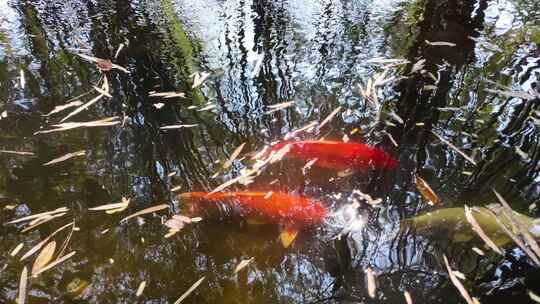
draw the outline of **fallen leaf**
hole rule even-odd
[[[427,40],[425,40],[426,44],[433,46],[443,46],[454,47],[457,45],[454,43],[442,41],[439,41],[431,42]]]
[[[83,102],[79,100],[74,100],[76,101],[70,102],[68,103],[63,105],[57,106],[51,111],[49,113],[42,115],[45,116],[49,116],[53,114],[58,113],[69,108],[81,106],[83,103]]]
[[[26,300],[27,289],[28,277],[28,270],[26,266],[25,266],[22,271],[21,273],[19,285],[19,292],[18,296],[17,301],[18,304],[25,304]]]
[[[252,262],[254,261],[254,260],[253,256],[252,258],[243,260],[237,265],[234,271],[234,273],[237,273],[243,269],[247,266]]]
[[[44,212],[31,215],[27,216],[14,220],[8,222],[5,224],[13,224],[25,221],[33,220],[33,219],[55,214],[69,211],[69,209],[65,207],[61,207],[51,211]]]
[[[139,285],[137,290],[136,293],[136,297],[137,297],[141,296],[144,290],[146,285],[146,281],[142,281]]]
[[[433,131],[431,131],[440,141],[446,144],[452,149],[461,155],[467,160],[473,164],[474,165],[476,165],[477,164],[475,160],[474,159],[463,152],[458,148],[447,140],[440,136],[440,135]]]
[[[471,225],[473,229],[488,246],[489,247],[494,251],[499,254],[504,256],[504,254],[502,250],[486,235],[484,231],[478,223],[474,217],[471,210],[468,206],[465,205],[465,214],[466,218]]]
[[[59,228],[53,232],[43,240],[30,249],[29,251],[20,258],[20,262],[32,255],[40,249],[46,244],[48,243],[48,241],[58,233],[68,227],[74,225],[74,221],[70,223],[65,225]]]
[[[33,274],[34,277],[48,270],[65,261],[70,258],[77,253],[75,252],[77,251],[73,251],[69,253],[59,258],[58,258],[46,266],[40,269],[37,273]]]
[[[376,294],[376,282],[373,270],[369,267],[365,270],[366,275],[367,285],[368,294],[370,297],[371,298],[375,298]]]
[[[181,128],[190,128],[198,126],[198,124],[179,124],[177,125],[168,125],[160,127],[161,130],[180,129]]]
[[[79,128],[102,127],[109,126],[113,126],[122,122],[118,120],[120,118],[115,116],[116,117],[110,117],[95,121],[85,122],[71,122],[59,124],[51,125],[56,128],[50,130],[38,131],[34,133],[35,135],[40,134],[45,134],[49,133],[69,130]]]
[[[417,174],[415,176],[415,183],[418,190],[427,202],[432,202],[433,204],[437,204],[441,203],[441,200],[429,185],[426,181]]]
[[[462,296],[466,301],[469,304],[475,304],[475,303],[463,285],[459,280],[454,274],[454,273],[450,267],[447,257],[444,254],[443,257],[449,276],[451,281],[454,285],[459,291]]]
[[[245,143],[243,143],[235,149],[228,160],[223,164],[223,168],[226,169],[230,167],[234,161],[240,154],[245,145]]]
[[[413,304],[412,298],[409,292],[407,291],[405,291],[404,294],[405,299],[407,304]]]
[[[24,245],[24,243],[20,242],[22,243],[20,243],[11,251],[10,256],[14,257],[15,256],[18,254],[23,247]]]
[[[159,205],[158,205],[143,209],[128,216],[127,216],[120,220],[120,222],[124,222],[127,221],[132,218],[142,215],[150,213],[153,213],[164,209],[168,209],[170,205],[166,204],[161,204]]]
[[[186,298],[202,283],[205,278],[204,276],[196,282],[185,292],[184,293],[178,300],[174,302],[174,304],[178,304],[180,303]]]
[[[321,129],[337,115],[341,110],[341,106],[339,106],[333,111],[319,124],[318,129]]]
[[[56,247],[56,243],[53,239],[53,241],[49,242],[41,251],[38,255],[32,267],[31,273],[34,275],[49,263],[52,259],[55,252]]]
[[[0,153],[12,154],[16,155],[27,156],[34,156],[35,154],[33,152],[19,151],[4,150],[0,150]]]
[[[195,74],[194,72],[194,78],[192,86],[192,89],[194,89],[200,86],[211,74],[212,73],[202,72],[200,75],[197,71]]]
[[[54,164],[65,161],[74,157],[82,156],[86,155],[86,151],[85,150],[81,150],[76,152],[68,153],[60,157],[54,159],[42,165],[46,166]]]
[[[122,202],[118,203],[114,203],[101,205],[96,207],[90,208],[87,210],[96,211],[100,211],[117,210],[121,209],[124,210],[129,206],[130,200],[123,197],[122,200]]]

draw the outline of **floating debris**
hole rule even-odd
[[[20,242],[22,243],[20,243],[10,252],[10,256],[14,257],[15,256],[18,254],[23,247],[24,245],[24,243]]]
[[[0,153],[12,154],[16,155],[25,156],[34,156],[35,154],[33,152],[19,151],[4,150],[0,150]]]
[[[142,215],[152,213],[169,208],[169,205],[167,204],[161,204],[159,205],[158,205],[147,208],[144,209],[134,213],[120,220],[120,222],[124,222],[127,221],[132,218]]]
[[[116,116],[114,117],[110,117],[102,119],[96,121],[82,122],[71,122],[51,125],[56,128],[54,129],[46,130],[42,131],[38,131],[34,133],[36,135],[69,130],[79,128],[102,127],[113,126],[122,122],[118,120],[120,118]]]
[[[439,140],[447,145],[452,149],[458,153],[474,165],[477,165],[476,161],[474,159],[463,152],[458,148],[447,140],[440,136],[440,135],[433,131],[431,131],[433,135],[435,135]]]
[[[432,46],[443,46],[454,47],[457,45],[454,43],[443,41],[437,41],[433,42],[426,40],[425,39],[425,43]]]
[[[290,102],[285,102],[272,105],[268,106],[268,108],[271,109],[264,114],[270,114],[287,108],[293,105],[294,105],[295,102],[293,101],[288,101]]]
[[[235,267],[234,273],[237,273],[246,267],[255,260],[254,259],[252,256],[252,258],[243,260]]]
[[[22,271],[21,273],[19,285],[19,291],[17,299],[17,304],[25,304],[26,300],[27,289],[28,279],[28,270],[26,266],[25,266]]]
[[[198,124],[180,124],[176,125],[169,125],[160,127],[161,130],[170,130],[175,129],[188,128],[192,128],[198,126]]]
[[[443,257],[449,276],[451,281],[454,285],[459,291],[462,296],[466,301],[469,304],[476,304],[476,302],[471,297],[468,292],[463,285],[455,275],[450,266],[447,258],[444,254]]]
[[[376,294],[376,283],[375,276],[373,270],[369,267],[365,270],[366,276],[367,288],[369,297],[371,298],[375,298]]]
[[[246,143],[243,143],[235,149],[228,160],[223,164],[223,169],[225,169],[229,168],[237,157],[239,156],[243,149]]]
[[[137,297],[141,296],[144,290],[146,285],[146,281],[142,281],[139,285],[136,292],[136,297]]]
[[[72,256],[76,254],[76,251],[73,251],[69,253],[59,258],[58,258],[44,267],[34,274],[33,275],[34,277],[50,269],[72,257]]]
[[[181,92],[177,92],[172,91],[168,92],[153,92],[149,94],[149,97],[159,97],[166,98],[166,99],[179,97],[180,98],[184,98],[186,97],[185,93]]]
[[[212,73],[206,72],[201,72],[203,73],[196,72],[192,74],[193,80],[192,89],[194,89],[200,86],[211,74]]]
[[[88,60],[88,61],[96,63],[96,66],[102,71],[109,71],[112,69],[116,69],[126,73],[130,72],[125,68],[115,64],[109,59],[104,59],[86,55],[78,53],[77,55],[82,58]]]
[[[85,150],[80,150],[80,151],[69,153],[66,154],[60,157],[54,159],[42,165],[47,166],[54,164],[62,162],[75,157],[87,155]]]
[[[31,272],[32,276],[36,276],[36,273],[40,272],[52,259],[54,255],[56,247],[56,242],[53,240],[43,247],[43,248],[37,257],[33,264]]]
[[[339,106],[334,110],[319,124],[318,129],[321,129],[335,117],[341,110],[341,106]]]
[[[20,258],[20,261],[22,261],[29,257],[39,250],[52,239],[55,235],[63,230],[68,227],[74,225],[74,221],[59,228],[53,232],[43,240],[39,243],[33,247],[25,254]]]
[[[413,304],[412,298],[409,292],[407,291],[405,291],[404,294],[405,299],[407,304]]]
[[[174,303],[175,304],[179,304],[193,292],[204,280],[205,278],[204,276],[196,282],[185,292]]]
[[[429,204],[440,204],[441,200],[438,196],[426,181],[417,174],[415,176],[415,181],[416,187],[422,196],[427,202]]]
[[[111,214],[123,211],[129,206],[130,201],[131,200],[124,197],[122,197],[122,199],[120,203],[116,203],[106,204],[88,209],[88,210],[95,211],[104,211],[108,214]]]
[[[42,115],[45,116],[50,116],[50,115],[58,113],[62,111],[73,107],[77,107],[83,105],[83,102],[79,100],[75,100],[66,104],[58,106],[54,106],[56,107],[51,111],[49,113]]]

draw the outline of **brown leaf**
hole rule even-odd
[[[31,273],[34,275],[44,267],[51,261],[56,249],[56,243],[53,239],[53,241],[49,242],[41,251],[38,255],[32,267]]]
[[[17,301],[18,304],[25,304],[26,300],[27,289],[28,279],[28,270],[26,266],[25,266],[22,271],[20,278],[19,288],[19,292],[18,296]]]
[[[98,68],[103,71],[110,71],[113,67],[112,61],[108,59],[106,59],[96,58],[96,61],[95,61]]]
[[[365,272],[366,272],[367,286],[368,294],[371,298],[375,298],[376,294],[376,283],[374,274],[373,270],[369,267],[368,267]]]
[[[64,229],[75,224],[72,222],[70,223],[65,225],[59,228],[53,232],[42,241],[33,247],[25,254],[20,258],[20,262],[32,255],[40,249],[53,237],[58,233]]]
[[[135,217],[146,214],[151,213],[152,213],[165,209],[169,208],[169,205],[167,204],[161,204],[159,205],[153,206],[139,211],[132,214],[120,220],[120,222],[123,222]]]
[[[48,215],[52,215],[54,214],[61,213],[69,211],[69,209],[65,207],[61,207],[54,210],[45,212],[39,213],[32,215],[20,218],[6,223],[7,224],[13,224],[25,221],[34,220],[32,219],[44,217]]]
[[[70,258],[75,254],[76,254],[76,251],[73,251],[69,253],[59,258],[58,258],[46,266],[40,269],[37,273],[33,274],[34,277],[52,268]]]
[[[203,277],[200,279],[191,286],[178,300],[173,303],[175,304],[179,304],[186,298],[202,283],[205,278],[206,277]]]
[[[80,150],[80,151],[69,153],[66,154],[60,157],[54,159],[42,165],[46,166],[54,164],[65,161],[74,157],[82,156],[86,155],[86,151],[84,150]]]
[[[438,204],[441,203],[441,200],[425,180],[421,178],[417,173],[415,176],[415,180],[416,186],[418,190],[426,201],[431,202],[434,204]]]
[[[469,304],[474,304],[473,297],[472,299],[468,292],[463,285],[459,280],[454,274],[454,273],[450,267],[448,260],[445,255],[443,257],[444,261],[451,281],[454,285],[459,291],[462,296],[466,301]]]
[[[474,217],[471,210],[468,206],[465,205],[465,214],[466,218],[471,225],[473,229],[488,246],[489,247],[494,251],[499,254],[504,256],[504,254],[502,250],[487,236],[483,230]]]
[[[90,208],[87,210],[96,211],[103,211],[123,209],[127,208],[129,206],[130,200],[123,197],[122,200],[122,202],[118,203],[114,203],[101,205],[96,207]]]
[[[234,161],[240,154],[246,143],[243,143],[235,149],[228,160],[223,164],[223,168],[226,169],[230,167]]]

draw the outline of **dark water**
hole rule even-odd
[[[0,111],[8,115],[0,120],[0,149],[33,152],[35,157],[0,153],[0,191],[2,206],[17,204],[15,210],[0,210],[1,222],[67,205],[71,212],[26,234],[14,225],[0,227],[1,252],[0,265],[8,264],[0,274],[0,302],[14,303],[23,264],[8,253],[22,241],[25,252],[57,228],[74,219],[80,230],[74,233],[67,249],[78,251],[72,259],[30,281],[28,303],[172,303],[201,276],[206,279],[184,303],[404,303],[403,292],[408,290],[416,303],[457,303],[463,301],[449,279],[439,256],[444,252],[456,267],[467,275],[466,287],[484,303],[529,303],[528,290],[538,290],[538,270],[511,244],[504,259],[492,255],[483,259],[471,251],[471,245],[454,244],[444,235],[420,236],[401,232],[400,221],[430,209],[416,189],[413,176],[418,173],[428,181],[447,206],[484,205],[497,201],[490,189],[497,188],[519,212],[538,217],[540,199],[540,99],[517,98],[485,90],[537,91],[540,74],[540,4],[536,1],[389,0],[379,1],[115,1],[111,0],[25,1],[0,0]],[[143,208],[166,202],[178,212],[182,205],[169,190],[180,185],[183,191],[207,191],[238,175],[250,162],[237,160],[229,170],[221,170],[222,164],[240,143],[246,143],[245,151],[254,151],[315,120],[320,122],[339,105],[344,110],[323,129],[297,134],[297,139],[342,138],[374,144],[400,159],[399,169],[389,172],[370,171],[341,178],[329,170],[312,169],[304,176],[301,163],[286,161],[270,166],[250,186],[235,185],[231,189],[282,190],[317,198],[335,210],[359,198],[357,190],[383,200],[376,208],[361,204],[366,226],[352,231],[343,243],[332,240],[344,226],[330,223],[302,232],[291,249],[281,248],[275,227],[252,227],[234,222],[205,221],[189,226],[168,240],[163,237],[167,232],[158,216],[144,216],[145,220],[119,224],[120,218]],[[114,62],[130,70],[128,74],[115,70],[106,73],[113,94],[74,117],[72,121],[90,121],[120,115],[123,125],[34,135],[39,129],[47,129],[72,110],[43,117],[56,106],[92,89],[101,76],[97,67],[74,54],[81,53],[101,58],[114,58],[119,45],[124,45]],[[410,63],[389,68],[385,78],[394,78],[379,88],[378,103],[365,99],[357,89],[383,70],[384,64],[368,61],[377,57],[407,59]],[[115,216],[86,210],[91,207],[118,201],[123,197],[132,198],[129,209]],[[376,300],[367,297],[364,268],[371,267],[377,275],[378,289]],[[432,135],[434,130],[478,161],[474,166]],[[48,167],[42,164],[67,153],[86,149],[86,155]],[[207,71],[213,73],[200,88],[191,89],[191,73]],[[151,91],[182,91],[187,98],[162,99],[148,96]],[[268,106],[294,100],[295,106],[267,115]],[[174,124],[199,124],[194,128],[164,131],[159,127]],[[244,270],[234,275],[236,264],[254,256],[254,262]],[[142,297],[134,296],[140,281],[148,282]],[[67,231],[55,236],[59,244],[67,237]],[[429,44],[440,40],[456,46]],[[216,108],[200,112],[209,102]],[[80,292],[68,292],[72,286],[80,286]],[[82,97],[85,102],[98,93]],[[26,83],[21,87],[21,69]],[[153,103],[165,103],[159,110]],[[392,111],[404,121],[392,118]],[[416,63],[425,58],[422,68]]]

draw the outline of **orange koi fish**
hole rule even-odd
[[[280,192],[274,192],[270,194],[267,192],[218,192],[210,194],[206,192],[191,192],[178,195],[186,203],[187,211],[191,216],[200,215],[218,204],[222,204],[229,208],[234,212],[252,221],[266,223],[281,224],[284,228],[280,234],[281,241],[284,247],[288,247],[294,240],[300,227],[323,222],[329,212],[321,203],[301,196],[295,196]]]
[[[352,169],[358,171],[366,171],[370,166],[381,169],[390,170],[396,168],[398,163],[395,159],[383,150],[362,143],[329,141],[314,141],[308,140],[306,141],[287,141],[281,142],[271,147],[270,151],[278,151],[282,149],[288,149],[286,156],[298,158],[302,159],[306,161],[316,159],[314,165],[325,168],[340,170]]]

